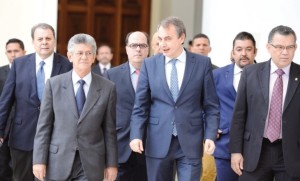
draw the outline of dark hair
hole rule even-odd
[[[25,47],[23,41],[20,40],[15,38],[11,38],[13,39],[9,39],[6,44],[6,46],[11,43],[18,43],[21,49],[24,50],[25,50]]]
[[[151,44],[150,43],[150,41],[148,33],[140,31],[132,31],[134,32],[129,32],[126,37],[125,40],[125,44],[128,45],[128,41],[131,34],[136,32],[140,32],[140,33],[144,34],[147,40],[147,45]]]
[[[269,34],[268,39],[268,43],[272,43],[274,35],[277,33],[281,35],[293,35],[296,43],[297,38],[295,33],[293,29],[287,26],[280,25],[272,29],[270,33]]]
[[[251,40],[253,43],[255,49],[256,47],[256,42],[252,34],[248,32],[243,31],[243,32],[238,33],[234,39],[233,42],[233,48],[234,50],[235,42],[238,40]]]
[[[106,43],[101,43],[97,48],[97,55],[98,53],[99,48],[104,47],[108,47],[109,48],[111,53],[113,53],[112,47],[108,44]]]
[[[51,25],[44,23],[38,23],[40,24],[36,24],[36,25],[32,27],[31,32],[31,36],[33,40],[34,38],[34,34],[37,28],[38,30],[38,28],[45,29],[50,29],[52,32],[55,39],[55,33],[54,29]]]
[[[163,27],[163,28],[167,28],[171,25],[174,25],[178,36],[179,38],[183,33],[186,37],[186,29],[182,20],[177,17],[169,17],[161,21],[158,27],[158,28]]]
[[[193,44],[195,39],[199,38],[203,38],[207,39],[209,44],[210,44],[210,40],[208,36],[202,33],[198,33],[200,34],[196,34],[193,38],[192,43]]]

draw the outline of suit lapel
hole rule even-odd
[[[65,81],[64,82],[63,88],[65,92],[64,91],[64,95],[67,97],[68,103],[68,105],[71,111],[75,116],[76,117],[78,118],[79,117],[77,109],[76,100],[75,96],[73,83],[72,78],[72,72],[71,70],[68,74],[68,75]]]
[[[162,79],[159,79],[162,81],[160,85],[162,85],[164,90],[165,90],[167,95],[169,96],[170,100],[174,102],[172,95],[167,82],[165,68],[166,67],[165,62],[165,57],[163,55],[159,55],[161,56],[156,59],[155,59],[157,66],[156,65],[157,69],[157,72],[159,77],[162,77]]]
[[[195,66],[195,57],[191,55],[187,50],[186,53],[186,66],[184,71],[184,75],[181,87],[179,93],[177,101],[179,99],[181,95],[188,83],[190,79],[192,73]]]
[[[61,67],[60,59],[59,58],[56,53],[54,53],[53,64],[51,76],[52,77],[59,74]]]
[[[25,66],[24,69],[32,70],[28,72],[29,76],[28,74],[28,79],[32,81],[30,83],[31,89],[32,91],[29,92],[29,96],[31,100],[32,99],[38,102],[40,102],[40,101],[37,94],[37,90],[36,75],[36,66],[35,59],[35,55],[34,53],[32,54],[31,55],[28,60],[28,63],[26,64],[27,68]]]
[[[96,81],[95,80],[96,78],[93,72],[92,74],[92,79],[88,94],[87,93],[87,98],[85,103],[80,117],[78,123],[80,123],[87,114],[92,108],[98,100],[100,98],[101,94],[101,85]],[[76,106],[76,103],[75,104]]]
[[[234,65],[236,64],[232,64],[229,66],[228,67],[225,73],[225,80],[226,80],[224,84],[228,84],[227,85],[229,89],[230,94],[234,97],[236,97],[236,91],[233,85],[234,71]]]
[[[290,69],[290,73],[289,77],[288,86],[285,99],[283,111],[285,111],[285,110],[290,102],[299,84],[300,73],[300,69],[299,66],[298,66],[292,62]]]
[[[120,73],[121,79],[121,84],[128,85],[132,85],[130,70],[129,63],[128,61],[125,65],[124,63],[123,66],[122,65]],[[130,87],[129,89],[130,95],[133,99],[135,96],[135,91],[133,87],[134,86],[128,86]]]
[[[258,75],[260,86],[262,91],[263,97],[265,101],[266,105],[269,105],[269,88],[270,72],[270,61],[269,61],[265,63],[264,66],[263,65],[261,69],[258,73]]]

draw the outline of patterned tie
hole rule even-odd
[[[282,75],[284,74],[284,71],[281,69],[277,69],[276,72],[278,76],[275,82],[273,89],[271,100],[269,113],[269,117],[267,127],[266,135],[270,142],[274,142],[275,140],[279,139],[280,135],[281,128],[282,110],[283,87]]]
[[[83,109],[84,105],[86,99],[84,90],[83,86],[84,88],[85,81],[81,79],[81,80],[78,81],[78,82],[80,85],[78,89],[76,94],[76,98],[77,108],[79,116],[80,116]]]
[[[43,67],[45,64],[45,63],[43,60],[39,63],[40,67],[38,71],[36,76],[37,80],[37,89],[38,97],[40,101],[42,100],[42,96],[44,88],[45,82],[45,75]]]
[[[171,60],[170,61],[172,64],[172,66],[170,80],[170,91],[171,91],[174,102],[176,102],[179,93],[178,78],[176,65],[177,59],[173,59]],[[177,132],[175,120],[171,123],[173,124],[173,129],[172,134],[175,136],[177,136]]]

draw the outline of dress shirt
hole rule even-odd
[[[102,69],[106,68],[106,71],[110,69],[111,67],[111,63],[107,64],[108,65],[104,65],[100,63],[97,65],[99,65],[101,73],[103,74],[104,72],[104,70]]]
[[[239,83],[243,69],[236,64],[234,66],[234,71],[233,84],[234,88],[236,91],[237,93]]]
[[[276,72],[274,72],[278,69],[279,69],[273,62],[273,60],[271,60],[270,74],[269,89],[269,101],[268,112],[267,117],[265,122],[264,137],[267,138],[266,133],[268,122],[269,116],[269,112],[272,95],[274,85],[276,80],[278,76]],[[284,106],[284,102],[286,95],[288,84],[290,69],[290,63],[289,65],[281,69],[285,72],[284,73],[282,76],[283,86],[283,91],[282,110]],[[282,123],[281,126],[280,138],[282,138]]]
[[[186,53],[184,49],[183,49],[182,53],[176,58],[173,58],[165,57],[165,69],[167,82],[169,87],[170,87],[170,80],[171,76],[172,64],[170,61],[173,59],[177,59],[176,66],[178,78],[178,86],[179,90],[180,90],[182,83],[184,75],[185,68],[186,64]]]
[[[129,63],[130,70],[130,74],[132,85],[135,91],[136,91],[136,88],[138,80],[138,75],[136,73],[136,69]]]
[[[85,94],[86,98],[88,94],[88,93],[91,83],[92,79],[91,72],[88,73],[85,77],[81,78],[79,77],[77,73],[73,70],[72,73],[72,79],[74,91],[75,95],[74,93],[75,96],[80,85],[80,83],[78,81],[82,79],[83,80],[85,81],[84,88],[83,86]]]
[[[43,67],[45,75],[45,84],[47,80],[51,77],[53,65],[54,53],[51,54],[48,58],[44,59],[42,59],[36,52],[36,59],[35,57],[36,63],[36,75],[40,68],[40,62],[42,61],[46,62],[45,63]]]

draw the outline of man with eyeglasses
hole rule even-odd
[[[128,61],[122,64],[107,71],[107,73],[105,76],[116,84],[117,94],[117,108],[116,125],[118,141],[118,172],[117,181],[147,181],[147,176],[145,158],[144,154],[141,155],[132,151],[129,146],[130,138],[130,125],[131,115],[134,103],[135,93],[138,82],[140,70],[142,64],[144,59],[148,56],[149,52],[149,37],[145,32],[135,31],[127,34],[125,42],[126,44],[126,52],[128,57]]]
[[[174,169],[175,165],[179,181],[200,181],[201,166],[203,151],[208,154],[212,154],[215,148],[214,140],[216,139],[219,122],[219,104],[214,85],[210,58],[205,56],[195,54],[185,50],[183,46],[186,36],[186,30],[183,21],[176,17],[169,17],[161,21],[158,30],[159,43],[162,53],[145,59],[142,65],[131,120],[130,141],[130,147],[134,152],[141,153],[145,151],[147,167],[148,181],[168,181],[173,179]],[[146,131],[147,131],[146,146],[143,145]],[[207,129],[202,128],[205,120]]]
[[[14,104],[15,108],[14,120],[12,124],[9,140],[10,152],[11,152],[13,173],[14,180],[19,181],[27,180],[29,181],[34,180],[34,176],[32,172],[32,154],[34,138],[37,122],[39,116],[41,100],[43,95],[43,88],[47,79],[54,76],[68,71],[72,69],[72,66],[68,59],[54,52],[56,44],[54,28],[50,25],[45,23],[40,23],[32,27],[31,32],[32,42],[36,52],[28,55],[17,58],[13,62],[0,98],[0,140],[3,139],[5,126],[6,126],[8,117]]]
[[[291,181],[300,180],[300,151],[299,142],[300,134],[299,130],[300,126],[300,113],[299,109],[300,105],[300,87],[299,83],[300,73],[300,65],[293,62],[293,60],[297,46],[296,41],[297,39],[294,30],[289,27],[281,25],[273,28],[269,34],[268,41],[266,47],[271,56],[270,60],[265,62],[247,66],[243,69],[237,93],[231,126],[230,137],[231,166],[235,173],[239,175],[239,181],[261,180],[268,181]]]
[[[41,107],[41,111],[38,122],[36,134],[34,142],[33,161],[33,169],[34,175],[40,180],[63,181],[115,181],[117,174],[117,143],[115,122],[116,108],[116,98],[115,85],[110,81],[91,72],[91,66],[95,59],[97,46],[94,38],[87,34],[76,34],[68,41],[68,58],[73,64],[73,70],[48,80],[45,88],[45,92]]]

